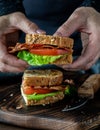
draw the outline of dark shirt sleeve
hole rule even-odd
[[[10,14],[10,13],[17,12],[17,11],[25,13],[24,7],[23,6],[23,2],[22,4],[23,0],[0,0],[0,16]]]

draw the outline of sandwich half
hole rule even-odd
[[[21,86],[21,94],[24,100],[26,105],[28,106],[39,105],[44,105],[54,103],[58,101],[63,99],[64,97],[64,86],[62,85],[63,77],[63,73],[61,71],[53,69],[49,69],[43,70],[35,69],[37,70],[27,70],[24,72]]]
[[[65,82],[63,76],[63,72],[59,70],[55,69],[36,69],[32,70],[25,70],[25,71],[23,75],[21,87],[21,94],[23,98],[25,103],[27,106],[42,105],[52,104],[64,99],[65,95],[67,97],[71,97],[75,95],[76,93],[76,89],[71,82],[69,83],[68,84],[69,80]]]
[[[41,34],[26,34],[25,42],[24,44],[18,43],[17,43],[15,47],[10,47],[9,53],[16,53],[17,51],[17,57],[28,62],[29,65],[37,65],[54,64],[68,64],[72,63],[73,58],[72,53],[73,55],[73,39],[66,37],[53,36]]]

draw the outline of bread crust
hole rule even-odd
[[[25,41],[25,42],[29,44],[33,44],[34,42],[34,44],[39,43],[43,44],[56,45],[56,46],[66,48],[66,47],[71,49],[72,47],[73,49],[73,39],[68,37],[53,36],[49,35],[39,34],[26,34]]]
[[[94,94],[100,89],[100,74],[93,74],[89,76],[85,81],[78,89],[78,95],[82,97],[94,98]]]
[[[26,86],[24,87],[31,86],[36,86],[34,87],[38,86],[36,87],[41,86],[49,86],[58,85],[62,83],[63,79],[63,73],[61,71],[54,69],[39,70],[35,70],[37,69],[33,70],[26,70],[23,75],[22,85],[23,87]]]

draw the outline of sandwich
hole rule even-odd
[[[66,96],[64,95],[69,95],[71,93],[69,85],[65,85],[65,83],[63,86],[63,75],[62,71],[61,71],[54,69],[36,69],[32,70],[25,70],[25,71],[22,78],[21,89],[21,94],[23,98],[26,105],[29,106],[40,105],[44,105],[51,104],[57,102],[61,100]]]
[[[72,38],[64,37],[55,36],[40,34],[26,34],[25,41],[25,43],[24,44],[20,43],[17,43],[15,47],[10,47],[9,49],[9,53],[12,53],[17,55],[17,57],[21,59],[26,61],[29,65],[37,65],[54,64],[68,64],[72,63],[73,57],[72,55],[73,51],[73,40]]]

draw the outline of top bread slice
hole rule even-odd
[[[58,46],[60,49],[60,47],[63,48],[67,48],[72,49],[73,47],[73,42],[74,42],[72,38],[66,37],[55,36],[40,34],[26,34],[25,41],[25,42],[29,44],[34,44],[32,43],[37,44],[35,43],[42,44],[46,44]]]
[[[24,74],[23,75],[22,85],[23,87],[34,86],[35,88],[41,86],[47,86],[60,85],[62,83],[63,79],[63,73],[60,71],[55,69],[51,69],[39,70],[41,69],[37,70],[39,69],[35,69],[33,70],[25,70]]]

